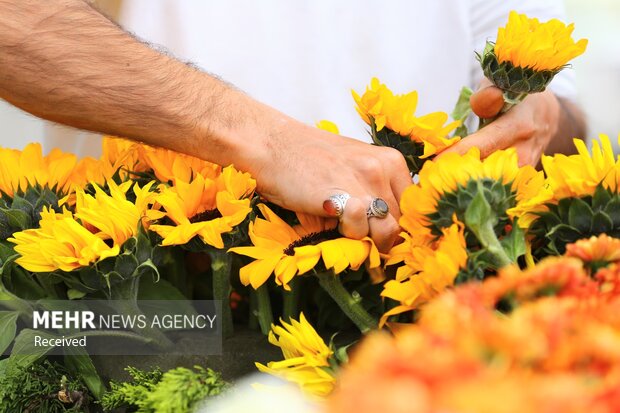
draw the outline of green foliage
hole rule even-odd
[[[61,380],[63,376],[67,377],[67,388],[71,391],[80,391],[87,400],[89,397],[84,384],[73,376],[62,366],[44,359],[43,361],[33,364],[24,369],[6,369],[0,376],[0,413],[15,413],[19,412],[40,413],[81,412],[88,410],[76,409],[71,405],[64,404],[58,399],[57,394],[61,389]],[[83,408],[88,403],[83,403]]]
[[[130,366],[125,369],[132,378],[130,382],[123,382],[111,381],[110,386],[111,390],[103,395],[101,402],[102,407],[107,411],[124,407],[137,407],[142,405],[150,393],[161,379],[163,374],[158,367],[149,372],[145,372]]]
[[[111,390],[102,397],[101,404],[106,412],[117,408],[133,408],[139,413],[181,413],[192,412],[202,400],[219,394],[227,388],[228,384],[221,378],[220,374],[210,369],[206,369],[195,365],[193,370],[181,367],[176,368],[163,373],[157,368],[150,372],[144,372],[132,367],[126,369],[132,378],[130,382],[110,382]]]

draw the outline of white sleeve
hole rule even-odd
[[[530,17],[535,17],[542,21],[546,21],[555,18],[567,23],[564,5],[562,0],[471,0],[470,19],[472,30],[472,51],[482,52],[487,40],[492,40],[496,38],[498,28],[504,26],[508,20],[508,16],[511,10],[526,14]],[[574,101],[576,100],[575,74],[570,66],[555,76],[549,87],[556,95]],[[477,61],[473,61],[471,73],[471,81],[473,85],[477,85],[483,76],[481,68]]]

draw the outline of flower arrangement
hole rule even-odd
[[[614,156],[609,138],[602,136],[589,152],[582,140],[575,140],[578,154],[544,156],[541,170],[519,165],[515,149],[498,151],[483,159],[476,147],[463,155],[451,153],[436,156],[468,134],[462,123],[469,112],[462,95],[450,121],[446,112],[416,115],[418,93],[396,94],[374,77],[363,94],[352,93],[358,112],[369,127],[373,144],[400,150],[416,180],[400,198],[402,241],[382,256],[370,238],[349,239],[338,233],[336,220],[301,214],[267,203],[257,192],[255,179],[231,165],[223,167],[186,155],[114,137],[104,138],[102,157],[81,159],[56,150],[44,157],[39,145],[29,145],[23,151],[0,149],[0,300],[13,306],[0,314],[0,349],[23,346],[26,329],[17,334],[16,326],[32,300],[126,300],[129,313],[140,313],[137,297],[152,299],[207,297],[223,301],[223,334],[229,337],[242,322],[267,336],[270,343],[280,348],[283,359],[255,364],[259,370],[289,381],[328,411],[508,411],[617,411],[620,400],[618,300],[620,289],[620,158]],[[543,23],[512,12],[507,25],[479,56],[484,73],[505,95],[504,113],[530,93],[539,93],[566,64],[585,50],[586,40],[572,41],[572,27],[557,21]],[[132,369],[135,384],[113,382],[111,394],[87,354],[65,355],[66,366],[55,368],[80,378],[83,390],[110,407],[148,403],[150,411],[159,411],[143,391],[164,382],[165,398],[174,397],[171,383],[212,378],[217,392],[227,387],[212,370],[183,371],[155,377]],[[14,354],[0,361],[0,372],[38,367],[47,354],[38,352],[34,358]],[[137,330],[126,335],[165,349],[167,338],[154,332],[145,337]],[[336,124],[324,120],[316,126],[337,134]],[[191,381],[192,389],[206,396],[212,394]],[[340,332],[327,343],[326,334]],[[347,349],[354,348],[349,362]]]

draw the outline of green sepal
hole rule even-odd
[[[413,175],[418,174],[426,160],[421,158],[424,153],[424,144],[422,143],[413,141],[410,137],[403,136],[385,127],[378,131],[377,132],[376,128],[373,120],[371,123],[371,136],[374,145],[389,147],[398,150],[403,156],[407,164],[408,168]]]
[[[484,75],[496,86],[504,91],[510,93],[505,94],[505,98],[514,99],[519,95],[532,93],[543,92],[554,77],[563,67],[556,70],[549,70],[537,71],[531,68],[524,68],[515,66],[508,62],[500,63],[497,58],[494,52],[495,43],[488,41],[482,54],[476,53],[476,58],[480,62]]]
[[[604,233],[613,237],[620,237],[620,195],[614,191],[599,185],[591,196],[573,197],[561,199],[557,204],[547,204],[547,211],[538,213],[537,219],[533,222],[528,230],[528,235],[532,237],[532,248],[537,258],[547,255],[560,255],[565,252],[567,244]]]

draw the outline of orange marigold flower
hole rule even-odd
[[[572,244],[567,244],[565,256],[570,257],[574,257],[579,259],[585,263],[594,264],[598,267],[606,266],[610,263],[620,261],[620,240],[604,234],[586,239],[580,240]]]

